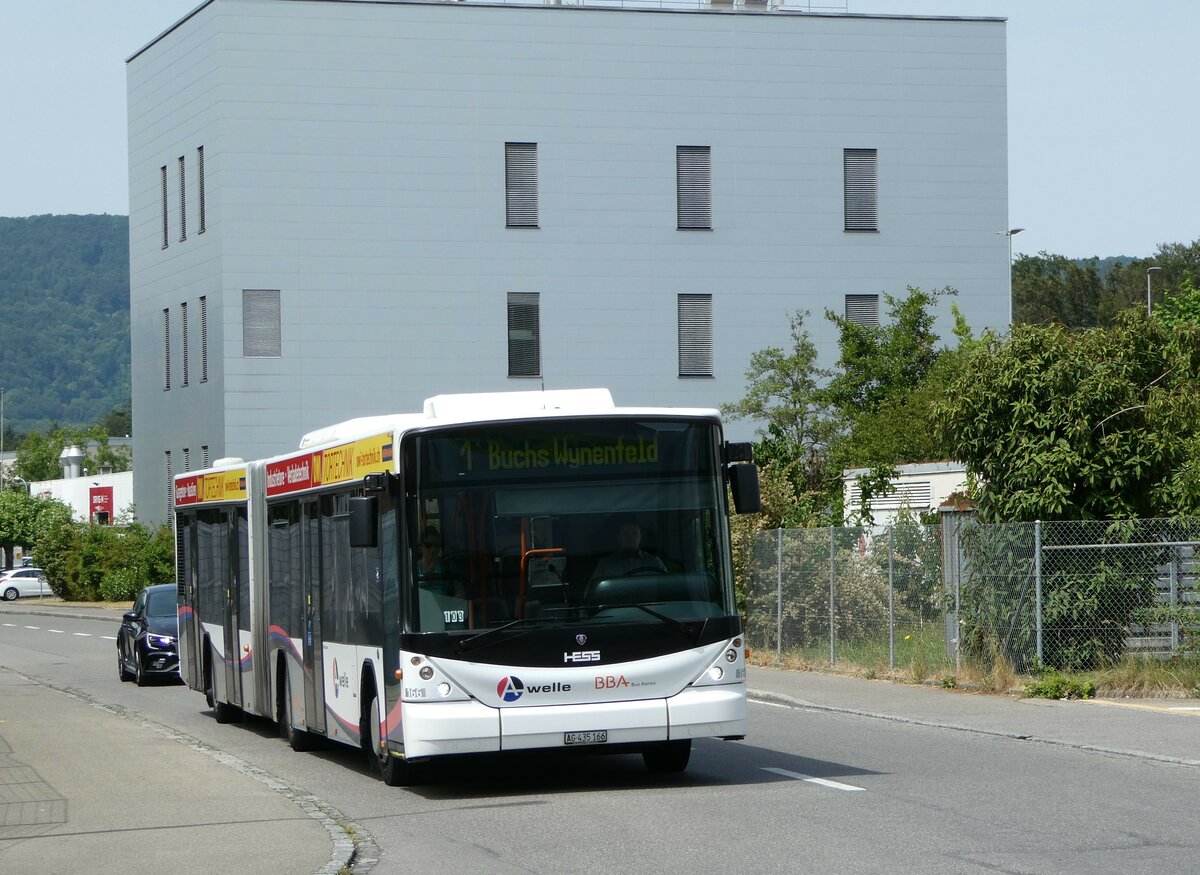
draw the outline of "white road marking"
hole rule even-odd
[[[45,630],[52,633],[61,634],[66,634],[64,630],[50,629]]]
[[[810,776],[778,768],[770,767],[764,767],[763,770],[785,777],[816,784],[834,789],[849,791],[864,791],[866,788],[859,787],[825,779]]]
[[[4,623],[3,625],[7,627],[16,627],[16,624],[8,623]]]
[[[101,639],[106,640],[110,640],[115,641],[118,639],[114,636],[99,636]]]
[[[1188,706],[1172,706],[1156,705],[1133,702],[1122,702],[1099,699],[1085,699],[1080,702],[1098,705],[1164,713],[1180,714],[1184,716],[1191,716],[1200,711],[1200,707]]]
[[[73,636],[86,637],[92,637],[90,633],[82,633],[76,632],[71,634],[75,635]]]
[[[755,704],[764,706],[781,708],[787,710],[791,710],[790,706],[779,703],[767,701],[755,700]]]
[[[33,630],[38,630],[41,628],[39,627],[26,625],[24,628],[30,629]]]

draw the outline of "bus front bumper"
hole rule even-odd
[[[403,708],[404,755],[409,759],[473,753],[568,747],[567,738],[603,731],[607,745],[621,745],[698,738],[742,738],[746,731],[746,691],[744,683],[715,686],[688,687],[672,698],[597,703],[491,708],[476,701],[404,703]]]

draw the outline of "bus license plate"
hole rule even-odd
[[[580,744],[595,744],[607,742],[607,730],[597,730],[593,731],[564,732],[564,743],[567,745]]]

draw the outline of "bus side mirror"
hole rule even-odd
[[[740,514],[761,512],[761,499],[757,466],[753,464],[735,464],[727,468],[728,478],[733,498],[735,513]]]
[[[349,498],[349,538],[351,547],[362,547],[369,548],[377,546],[378,508],[377,498],[373,496],[355,496]]]

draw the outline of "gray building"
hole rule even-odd
[[[827,365],[837,356],[826,308],[868,321],[879,318],[881,292],[956,287],[958,304],[975,329],[1006,327],[1008,306],[1007,179],[1005,23],[1000,19],[818,14],[753,3],[661,7],[309,0],[210,0],[128,59],[131,300],[137,510],[145,522],[167,518],[170,476],[232,454],[252,459],[288,450],[309,430],[350,417],[419,409],[423,397],[450,392],[607,386],[621,405],[715,406],[741,397],[751,352],[788,342],[788,314],[800,309]],[[948,337],[950,300],[938,326]]]

